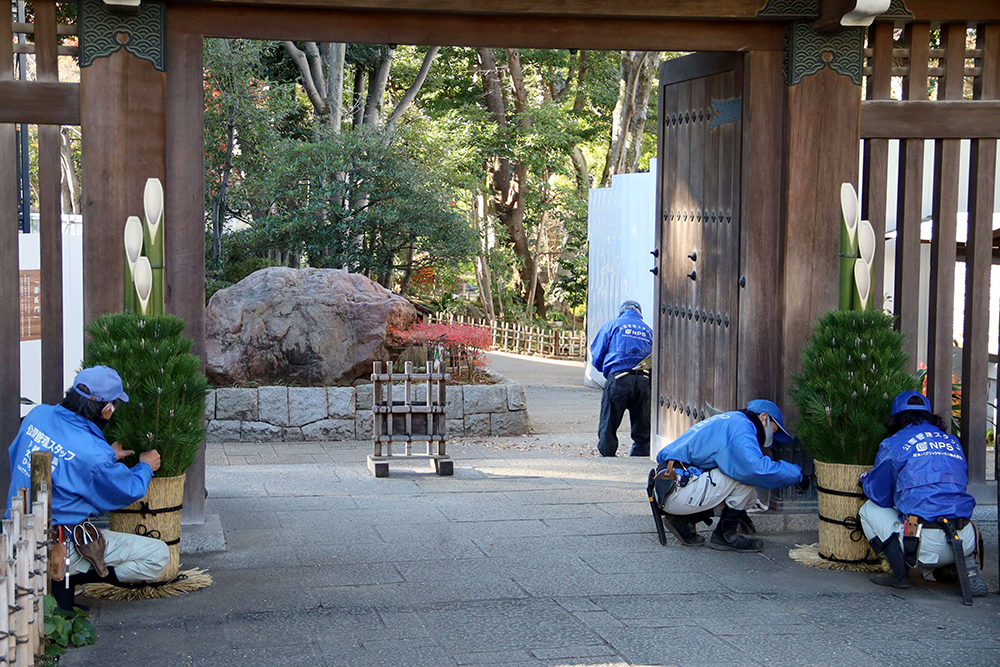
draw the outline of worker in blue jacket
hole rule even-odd
[[[870,577],[875,584],[903,588],[910,587],[909,568],[918,567],[924,571],[934,570],[935,578],[943,577],[942,568],[955,563],[959,582],[970,596],[985,596],[989,590],[980,576],[975,556],[978,541],[976,529],[970,520],[976,501],[967,491],[967,464],[962,447],[955,437],[947,433],[944,421],[932,412],[929,400],[917,391],[905,391],[894,399],[887,428],[888,437],[881,442],[872,470],[861,477],[861,483],[868,500],[859,511],[862,527],[875,552],[885,555],[892,572]]]
[[[615,457],[618,447],[617,431],[627,409],[631,426],[632,446],[630,456],[649,456],[651,383],[648,369],[638,368],[639,364],[652,353],[652,328],[642,320],[641,307],[636,301],[627,300],[620,307],[619,316],[603,325],[591,343],[591,364],[606,377],[602,397],[598,433],[598,450],[603,457]]]
[[[706,541],[694,530],[698,520],[711,524],[714,507],[722,505],[719,522],[709,541],[712,549],[751,552],[763,550],[763,540],[740,535],[740,525],[752,526],[745,512],[757,498],[755,486],[773,489],[795,485],[800,492],[807,490],[810,480],[798,465],[772,459],[766,452],[774,441],[790,443],[791,437],[783,423],[783,414],[776,404],[768,400],[758,399],[749,402],[747,409],[719,414],[697,423],[657,453],[658,473],[668,474],[673,482],[665,496],[658,499],[664,526],[686,546],[698,546]]]
[[[60,607],[72,610],[74,586],[85,583],[156,580],[169,561],[169,548],[163,541],[143,536],[102,530],[105,545],[102,562],[94,562],[79,552],[71,536],[87,540],[98,535],[88,520],[103,512],[118,510],[143,497],[154,474],[160,465],[160,454],[154,450],[141,454],[138,463],[130,469],[119,461],[135,452],[122,449],[119,443],[108,444],[102,432],[118,404],[129,400],[117,371],[103,365],[81,370],[60,405],[41,405],[31,410],[22,422],[18,434],[9,448],[11,476],[7,505],[7,517],[20,487],[30,487],[30,462],[33,451],[46,450],[52,452],[52,523],[57,538],[61,536],[67,549],[68,563],[65,574],[69,579],[68,585],[61,581],[53,583],[52,593]],[[106,566],[107,574],[102,577],[96,572]]]

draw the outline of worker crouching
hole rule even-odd
[[[791,436],[785,428],[781,410],[771,400],[751,400],[747,409],[719,414],[696,424],[657,454],[658,467],[650,472],[648,490],[661,543],[666,544],[664,527],[688,547],[705,544],[705,538],[697,534],[696,525],[702,521],[711,526],[715,507],[722,506],[718,524],[709,541],[712,549],[748,552],[761,551],[764,545],[762,539],[744,536],[741,532],[755,532],[746,511],[757,499],[756,486],[772,489],[795,485],[800,492],[807,490],[811,480],[798,465],[770,458],[765,451],[775,442],[791,442]]]
[[[967,464],[962,447],[956,438],[946,432],[943,420],[932,412],[929,400],[917,391],[900,393],[893,401],[886,437],[880,445],[873,469],[861,477],[861,484],[868,499],[859,512],[863,530],[875,553],[883,554],[891,567],[891,573],[871,576],[875,584],[908,589],[910,567],[932,572],[937,580],[958,578],[966,604],[972,604],[972,597],[985,596],[989,590],[980,575],[975,555],[978,547],[977,530],[970,520],[976,501],[967,491]]]

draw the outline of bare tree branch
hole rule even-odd
[[[323,97],[319,92],[313,80],[309,63],[305,53],[296,47],[294,43],[290,41],[285,41],[284,44],[286,50],[299,69],[302,79],[304,87],[317,115],[322,115],[325,111],[326,102]]]
[[[413,83],[405,92],[386,122],[386,129],[391,128],[403,114],[408,106],[414,101],[428,74],[432,63],[439,51],[441,47],[437,46],[432,46],[425,55],[420,69]]]

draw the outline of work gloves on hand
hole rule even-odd
[[[804,494],[808,492],[814,479],[814,475],[805,475],[803,472],[802,478],[794,487],[796,493],[800,494]]]

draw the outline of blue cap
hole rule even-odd
[[[783,414],[779,407],[773,402],[765,399],[758,399],[748,402],[748,409],[758,414],[768,414],[779,429],[774,436],[774,441],[785,443],[791,442],[792,438],[791,434],[787,431],[783,424]]]
[[[640,315],[642,314],[641,307],[639,303],[633,300],[627,300],[622,303],[619,312],[619,316],[625,313],[626,310],[633,310],[637,311]]]
[[[102,403],[108,403],[118,400],[129,402],[129,396],[124,392],[121,378],[116,371],[106,366],[94,366],[83,370],[77,374],[72,387],[80,396]],[[84,385],[91,393],[85,393],[79,389],[79,385]]]
[[[920,392],[911,390],[902,392],[895,397],[892,403],[891,411],[891,415],[910,410],[916,410],[932,412],[931,405],[929,399]],[[915,404],[909,404],[912,398],[920,398],[919,403]]]

